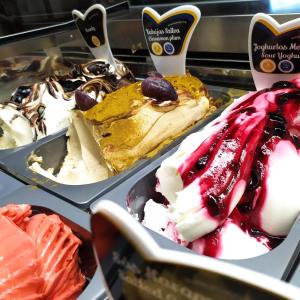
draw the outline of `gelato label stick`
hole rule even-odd
[[[249,38],[248,42],[250,63],[253,77],[257,90],[270,87],[274,83],[280,81],[288,81],[294,79],[300,72],[300,18],[288,22],[281,25],[271,17],[265,14],[259,13],[254,16],[251,22],[249,32]]]
[[[107,32],[107,23],[106,10],[103,6],[99,4],[95,4],[88,8],[84,14],[83,14],[77,10],[73,10],[72,14],[77,26],[80,31],[82,36],[93,55],[98,59],[105,59],[116,68],[116,65],[109,43]]]
[[[160,16],[154,9],[148,7],[144,8],[142,14],[144,33],[149,51],[154,64],[158,72],[164,75],[185,75],[185,65],[187,49],[193,32],[201,17],[201,13],[199,9],[192,5],[182,5],[184,6],[177,7]]]
[[[94,207],[91,222],[95,257],[100,265],[107,292],[108,298],[116,300],[120,299],[131,300],[166,299],[174,300],[191,299],[280,299],[298,299],[300,290],[293,286],[268,276],[217,260],[203,256],[197,256],[193,254],[172,250],[162,249],[143,227],[118,205],[110,201],[102,200]]]

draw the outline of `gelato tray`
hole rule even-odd
[[[113,201],[124,208],[129,210],[133,217],[141,222],[144,218],[144,208],[146,203],[149,199],[153,199],[158,202],[161,201],[161,195],[155,192],[156,178],[155,174],[161,162],[175,152],[178,148],[176,147],[145,168],[137,173],[103,196],[91,205],[91,211],[96,206],[99,201],[107,199]],[[253,258],[238,260],[225,260],[233,264],[248,268],[281,279],[286,280],[291,277],[291,273],[293,273],[295,264],[298,264],[299,249],[298,245],[300,241],[299,237],[300,225],[300,218],[295,223],[286,239],[278,246],[270,252]],[[173,243],[174,248],[179,249],[182,251],[191,251],[186,248]],[[161,235],[155,234],[154,237],[162,243],[162,239],[169,240]],[[160,218],[156,215],[156,220]]]
[[[51,169],[52,174],[57,174],[65,163],[64,160],[69,149],[68,136],[64,133],[59,133],[55,135],[47,137],[42,140],[36,142],[19,151],[2,159],[2,165],[5,170],[28,183],[36,185],[82,208],[88,208],[91,202],[97,198],[110,190],[118,184],[165,153],[182,141],[187,134],[200,129],[221,113],[231,100],[231,96],[227,93],[227,89],[219,87],[209,86],[208,89],[209,94],[214,100],[214,105],[220,108],[206,118],[200,121],[190,129],[183,132],[184,133],[167,145],[163,145],[150,159],[148,155],[126,168],[120,167],[119,173],[101,181],[93,183],[83,184],[64,184],[56,182],[53,177],[48,175],[46,170]],[[38,163],[39,172],[32,171],[29,167],[33,160]],[[77,149],[81,147],[81,153],[85,148],[75,143],[72,149]],[[79,170],[74,176],[79,176],[81,172]],[[80,126],[85,124],[81,120]],[[126,135],[124,135],[122,130],[123,139]],[[103,135],[108,138],[108,134]],[[119,127],[124,130],[125,128]]]
[[[0,195],[3,197],[15,191],[24,186],[24,183],[23,183],[4,172],[0,171]]]
[[[226,260],[238,265],[252,269],[288,281],[293,277],[299,261],[299,194],[297,188],[297,174],[299,162],[299,125],[298,121],[299,97],[299,80],[288,82],[278,82],[273,84],[271,88],[247,94],[234,102],[215,120],[200,130],[187,136],[180,145],[164,155],[140,172],[101,198],[113,200],[129,210],[133,216],[147,227],[196,253]]]
[[[45,269],[49,263],[58,265],[64,264],[64,270],[73,269],[65,272],[73,272],[68,275],[68,285],[65,291],[60,290],[60,296],[66,295],[73,292],[78,296],[77,299],[103,299],[104,287],[100,280],[100,275],[96,269],[96,264],[93,253],[90,237],[90,218],[88,214],[33,186],[26,186],[7,196],[1,197],[1,220],[7,222],[6,217],[10,218],[13,222],[33,238],[38,235],[40,239],[38,245],[41,249],[45,243],[48,249],[66,254],[60,255],[56,255],[54,259],[54,253],[48,257],[49,250],[47,255],[42,255],[42,262],[45,262]],[[57,277],[67,275],[62,273],[56,268],[49,270],[53,281],[58,286],[53,290],[61,288],[61,283],[55,281]],[[73,262],[68,265],[70,257],[66,257],[75,251],[73,247],[79,247],[71,257],[74,261],[77,256],[78,264],[78,268]],[[23,233],[18,239],[24,239],[23,243],[31,241]],[[31,286],[33,290],[34,270],[27,280],[33,283]],[[6,224],[2,234],[6,234],[12,228]],[[54,233],[60,227],[61,233],[55,237]],[[80,267],[80,275],[74,275]],[[21,255],[30,255],[29,250],[23,254]],[[60,240],[64,237],[67,239],[63,242]],[[39,232],[39,228],[43,228],[43,232]],[[48,234],[45,232],[47,227],[49,230]],[[15,264],[23,265],[20,261]],[[1,291],[5,290],[5,287],[1,287]],[[19,292],[17,287],[14,292]],[[17,248],[17,242],[13,243]],[[25,220],[23,225],[21,219]],[[43,239],[43,234],[47,234]],[[17,234],[13,231],[12,235]],[[4,228],[2,223],[1,229]],[[5,238],[8,243],[9,239]],[[56,262],[52,260],[58,259]],[[68,260],[64,263],[64,259]],[[17,232],[20,234],[21,230]],[[39,217],[43,220],[38,219]]]

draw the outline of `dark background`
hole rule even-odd
[[[71,20],[72,19],[71,12],[74,8],[82,11],[86,10],[89,6],[96,3],[100,3],[107,7],[122,1],[120,0],[47,0],[0,0],[0,36],[16,33],[32,29],[44,27],[49,25],[53,25]]]

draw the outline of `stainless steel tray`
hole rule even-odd
[[[63,133],[48,137],[24,147],[24,148],[1,159],[0,167],[4,168],[7,172],[29,184],[37,185],[41,188],[83,209],[87,209],[92,202],[97,198],[110,190],[121,182],[133,175],[139,170],[143,168],[177,145],[190,133],[199,130],[212,120],[219,115],[230,101],[231,97],[226,93],[227,89],[219,87],[209,87],[210,94],[216,98],[221,99],[225,99],[224,104],[214,113],[204,120],[200,121],[192,128],[163,149],[156,155],[151,158],[141,160],[132,167],[125,171],[111,178],[96,183],[81,185],[70,185],[60,184],[31,171],[28,167],[27,161],[32,152],[44,158],[43,165],[44,169],[53,168],[58,171],[66,153],[66,135]]]

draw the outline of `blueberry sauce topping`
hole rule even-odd
[[[208,210],[212,216],[216,216],[220,215],[220,213],[223,209],[223,204],[218,197],[216,197],[210,194],[209,196],[208,194],[207,206]]]
[[[218,246],[218,236],[225,220],[230,217],[243,230],[256,239],[264,239],[268,241],[268,246],[271,250],[282,241],[284,237],[274,237],[264,232],[262,226],[260,212],[266,200],[269,159],[280,141],[287,141],[297,149],[300,149],[300,121],[298,121],[300,114],[300,89],[295,82],[281,82],[273,84],[272,88],[250,94],[247,98],[232,107],[223,118],[217,120],[213,126],[216,128],[213,132],[184,162],[178,169],[185,188],[197,179],[199,183],[200,199],[212,219],[217,220],[221,226],[211,233],[204,236],[207,249],[205,255],[215,256]],[[233,201],[241,189],[243,193],[239,201],[232,206]],[[190,249],[193,243],[189,245]]]
[[[178,96],[175,89],[172,84],[168,81],[162,78],[154,76],[150,77],[149,77],[142,82],[141,86],[143,95],[152,99],[153,99],[158,102],[171,101],[176,101],[178,98]]]
[[[198,171],[202,170],[205,166],[208,160],[208,155],[202,157],[196,162],[195,167],[197,170]]]

